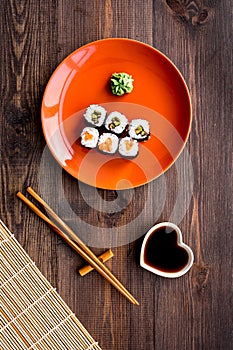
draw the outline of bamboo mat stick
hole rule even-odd
[[[101,350],[98,344],[71,311],[56,291],[49,283],[30,258],[19,243],[6,227],[0,220],[0,261],[1,265],[0,274],[0,311],[1,315],[0,320],[0,348],[6,350],[41,349],[48,350],[52,348],[56,350],[60,349],[64,347],[71,349],[88,350]]]
[[[67,244],[68,244],[81,256],[95,269],[110,283],[122,294],[130,301],[136,305],[140,305],[137,301],[129,292],[118,280],[111,272],[98,258],[76,235],[57,215],[31,188],[27,188],[28,192],[43,206],[64,230],[68,233],[71,238],[65,233],[51,220],[45,215],[26,197],[20,192],[17,193],[17,196],[33,211],[41,218],[57,233],[64,239]],[[79,245],[75,244],[78,243]]]

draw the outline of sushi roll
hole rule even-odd
[[[81,135],[81,145],[87,148],[95,148],[97,144],[99,136],[99,132],[97,129],[90,127],[85,127],[82,131],[80,137]]]
[[[101,152],[109,154],[113,154],[117,151],[119,142],[119,140],[117,136],[111,133],[103,133],[99,138],[98,144],[98,148]]]
[[[119,143],[119,152],[122,157],[131,158],[133,158],[137,156],[139,151],[138,143],[137,140],[135,140],[127,136],[127,137],[122,138]]]
[[[126,117],[122,114],[116,111],[112,112],[111,112],[106,119],[105,124],[105,128],[110,131],[116,134],[122,134],[125,129],[128,123],[128,121]]]
[[[147,120],[141,119],[135,119],[130,122],[129,129],[128,133],[130,137],[139,141],[146,140],[149,136],[150,132],[150,128],[149,123]]]
[[[96,127],[101,127],[104,123],[107,112],[106,111],[103,107],[96,104],[91,104],[86,110],[84,114],[84,119],[85,117],[86,122]]]

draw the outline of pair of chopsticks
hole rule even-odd
[[[96,270],[110,283],[122,294],[130,301],[135,305],[139,305],[139,303],[113,274],[84,243],[71,229],[52,209],[31,187],[27,187],[27,192],[41,205],[42,205],[47,212],[54,221],[53,221],[41,212],[31,201],[20,192],[17,193],[17,196],[33,211],[42,219],[57,233],[82,257]],[[58,228],[57,223],[59,226]]]

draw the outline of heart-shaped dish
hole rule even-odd
[[[147,233],[144,238],[141,249],[140,261],[140,265],[147,270],[163,277],[174,278],[182,276],[193,266],[194,256],[191,248],[182,241],[182,233],[178,226],[169,222],[163,222],[152,227]]]

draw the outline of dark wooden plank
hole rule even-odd
[[[176,316],[169,319],[165,335],[170,341],[165,348],[211,348],[215,349],[230,348],[230,319],[226,315],[225,322],[217,321],[218,317],[222,318],[222,310],[219,296],[224,295],[227,305],[231,305],[230,294],[230,271],[225,261],[225,269],[223,265],[221,255],[230,260],[231,253],[223,242],[227,238],[229,231],[230,199],[227,193],[231,187],[229,172],[231,156],[224,151],[232,144],[232,119],[229,113],[229,108],[232,104],[230,95],[227,91],[231,84],[227,71],[232,59],[232,45],[230,39],[230,21],[225,20],[226,6],[230,3],[223,5],[218,2],[178,1],[167,1],[173,19],[171,23],[166,17],[160,20],[166,21],[167,37],[167,42],[159,40],[159,48],[173,59],[184,75],[190,88],[193,106],[193,122],[190,140],[188,144],[192,158],[195,180],[192,206],[182,227],[186,230],[188,235],[186,239],[194,249],[196,261],[191,273],[190,285],[179,288],[179,293],[186,294],[186,313],[178,317],[178,308],[175,312]],[[177,323],[180,327],[174,333],[174,327]],[[182,328],[182,324],[186,324],[186,330]],[[222,198],[221,205],[218,198]],[[182,307],[180,312],[185,311]],[[162,317],[163,309],[159,318]],[[172,294],[168,292],[167,297]],[[162,344],[158,348],[163,348]]]
[[[4,1],[0,11],[1,31],[0,84],[1,199],[0,216],[12,230],[42,271],[105,350],[112,349],[122,350],[230,349],[231,339],[231,265],[232,261],[231,236],[232,204],[231,200],[232,102],[231,91],[232,85],[232,22],[230,1],[154,1],[124,0],[36,1]],[[191,271],[180,279],[170,280],[158,277],[138,267],[141,239],[121,247],[114,248],[115,257],[107,264],[142,304],[138,308],[130,304],[95,272],[84,278],[78,277],[77,268],[83,261],[38,219],[16,199],[15,192],[30,184],[39,189],[41,161],[45,145],[40,123],[40,105],[45,86],[51,74],[58,64],[72,51],[86,43],[106,37],[127,37],[140,40],[153,45],[172,59],[186,79],[191,94],[193,107],[193,121],[191,134],[187,146],[191,159],[194,172],[194,187],[192,201],[180,225],[184,233],[184,240],[194,249],[195,263]],[[135,227],[135,232],[144,232],[156,221],[168,220],[173,209],[179,187],[177,176],[177,166],[184,176],[187,172],[187,164],[181,156],[177,163],[165,175],[167,187],[166,200],[160,214],[159,205],[163,198],[163,193],[159,193],[161,178],[133,191],[124,191],[119,194],[113,191],[96,190],[86,186],[87,200],[83,199],[78,183],[66,173],[62,174],[65,197],[59,187],[59,180],[54,175],[61,170],[52,157],[48,155],[43,176],[44,189],[51,204],[70,224],[75,223],[65,205],[66,198],[75,215],[97,227],[101,235],[104,227],[117,227],[122,235],[128,235],[127,224],[142,213],[140,224]],[[104,211],[103,200],[111,201],[117,198],[124,205],[131,195],[133,199],[122,212],[110,214]],[[89,206],[96,200],[98,211]],[[54,187],[59,189],[54,197]],[[103,250],[95,248],[96,253]],[[142,212],[146,204],[147,210]]]
[[[56,39],[56,20],[54,16],[55,9],[53,2],[44,4],[34,1],[28,3],[21,1],[11,1],[3,3],[1,11],[1,45],[2,49],[1,60],[1,175],[2,194],[1,199],[1,217],[8,226],[13,229],[19,237],[21,242],[29,252],[33,252],[32,257],[38,262],[47,260],[47,252],[54,247],[54,241],[50,241],[46,247],[43,246],[43,235],[46,231],[41,224],[22,207],[15,195],[18,190],[29,184],[36,185],[38,181],[36,176],[40,159],[44,144],[40,121],[40,107],[42,92],[49,77],[44,74],[51,74],[56,64]],[[39,235],[30,234],[37,225]],[[44,271],[50,264],[44,266],[39,263]],[[56,280],[56,271],[51,280]],[[54,258],[53,266],[56,266]]]

